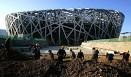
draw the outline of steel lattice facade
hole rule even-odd
[[[53,45],[75,45],[79,44],[84,41],[88,40],[105,39],[118,37],[120,33],[122,26],[123,20],[124,22],[124,17],[123,13],[116,11],[113,10],[97,9],[58,9],[53,9],[49,10],[31,11],[24,12],[12,13],[7,15],[6,18],[6,23],[8,34],[11,35],[16,36],[14,35],[24,34],[34,38],[46,38],[49,43]]]

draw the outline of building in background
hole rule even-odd
[[[118,11],[113,10],[97,9],[52,9],[50,10],[31,11],[24,12],[12,13],[7,15],[6,18],[6,25],[8,29],[7,30],[9,35],[14,36],[26,35],[27,37],[38,38],[46,38],[46,39],[50,45],[77,45],[81,44],[81,42],[89,40],[106,39],[110,38],[114,38],[119,37],[122,26],[124,19],[124,14]]]
[[[0,36],[7,36],[7,34],[6,30],[2,29],[0,29]]]

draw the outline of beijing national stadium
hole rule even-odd
[[[8,34],[12,36],[17,36],[21,34],[26,35],[29,37],[38,38],[45,38],[48,42],[49,43],[53,45],[77,45],[82,44],[80,43],[84,41],[91,40],[104,39],[115,38],[119,37],[124,19],[124,14],[118,11],[113,10],[97,9],[91,9],[87,8],[89,9],[54,9],[44,10],[34,11],[20,12],[8,14],[6,17],[6,23]]]

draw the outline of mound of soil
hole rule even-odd
[[[45,59],[40,59],[42,60],[38,60],[22,61],[2,61],[0,64],[0,77],[131,77],[131,66],[128,64],[125,65],[121,63],[114,65],[107,65],[101,62],[88,61],[84,61],[84,62],[78,59],[73,60],[69,62],[66,62],[60,63],[56,61],[53,61]]]

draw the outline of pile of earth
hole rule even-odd
[[[21,61],[1,61],[0,64],[0,77],[131,77],[131,66],[126,64],[126,65],[121,63],[113,65],[107,65],[101,62],[88,61],[84,61],[84,62],[78,59],[77,59],[67,62],[60,63],[56,61],[53,61],[45,59],[40,59],[42,60],[37,60]]]

